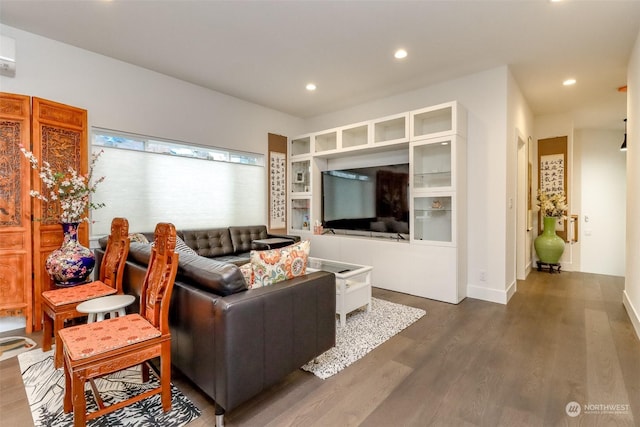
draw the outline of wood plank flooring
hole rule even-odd
[[[518,290],[507,306],[467,298],[457,306],[374,288],[374,297],[426,309],[427,315],[350,367],[335,376],[323,381],[306,372],[295,371],[276,386],[225,416],[226,426],[522,426],[640,426],[640,344],[622,304],[623,278],[571,272],[556,274],[533,271],[526,281],[518,282]],[[0,362],[0,426],[31,426],[32,422],[16,358]],[[214,408],[211,401],[176,372],[172,381],[204,411],[189,427],[212,426],[215,422]],[[565,408],[573,400],[581,405],[582,413],[575,418],[567,415]],[[616,412],[602,405],[619,405]],[[41,332],[30,336],[39,343]],[[13,331],[2,335],[16,335],[23,331]]]

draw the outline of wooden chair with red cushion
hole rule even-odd
[[[91,420],[156,394],[161,394],[162,409],[166,412],[171,408],[171,339],[168,321],[169,305],[178,266],[178,254],[175,253],[176,231],[172,224],[161,223],[156,226],[155,239],[140,296],[140,313],[66,328],[59,332],[64,354],[65,381],[64,412],[74,411],[74,426],[84,426],[87,420]],[[86,381],[131,367],[139,364],[143,364],[142,375],[144,381],[148,380],[149,368],[145,362],[160,356],[160,382],[159,386],[124,401],[105,406],[95,388],[94,393],[98,407],[97,411],[88,414],[84,390]]]
[[[122,281],[125,264],[128,255],[130,242],[128,235],[129,227],[127,219],[123,218],[113,218],[111,225],[111,231],[101,264],[99,280],[85,284],[67,288],[52,289],[42,293],[43,301],[43,317],[44,321],[43,340],[43,351],[51,350],[52,336],[56,338],[56,345],[54,363],[55,368],[61,368],[63,364],[62,346],[58,344],[58,332],[63,328],[66,321],[86,316],[86,313],[78,312],[76,308],[80,303],[92,299],[114,294],[122,294]]]

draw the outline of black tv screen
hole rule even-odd
[[[409,233],[409,163],[325,171],[322,174],[322,220],[325,230],[347,230],[383,234],[400,235]]]

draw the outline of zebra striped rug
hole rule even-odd
[[[18,355],[20,367],[35,427],[43,426],[60,427],[73,425],[73,413],[63,413],[64,375],[63,369],[53,369],[53,351],[44,352],[40,349],[36,349]],[[172,409],[165,414],[162,410],[159,395],[153,396],[104,416],[88,422],[87,426],[172,426],[179,427],[188,423],[200,415],[200,410],[172,384]],[[142,383],[139,366],[94,380],[103,400],[108,404],[122,400],[129,396],[139,394],[145,390],[157,386],[157,380],[152,374],[149,383]],[[87,408],[91,412],[97,408],[91,392],[89,383],[86,384]]]

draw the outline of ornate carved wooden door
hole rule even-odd
[[[83,174],[88,173],[87,132],[87,111],[82,109],[34,97],[32,104],[32,152],[42,161],[46,161],[50,163],[52,170],[65,170],[70,166]],[[41,292],[52,288],[52,281],[45,269],[45,264],[47,256],[61,245],[63,237],[61,225],[54,221],[48,220],[33,221],[33,258],[34,284],[33,288],[35,321],[34,330],[40,330],[42,325],[42,309]],[[51,208],[47,203],[36,201],[33,205],[33,218],[45,218],[47,209]],[[79,239],[83,245],[88,246],[88,225],[84,222],[79,229]],[[32,188],[40,192],[42,184],[38,176],[38,172],[33,169],[32,178]]]
[[[31,230],[31,202],[29,194],[30,186],[30,167],[28,161],[20,151],[20,146],[30,147],[30,98],[26,96],[0,93],[0,316],[13,316],[24,315],[26,319],[26,332],[31,334],[33,321],[32,312],[32,269]]]

